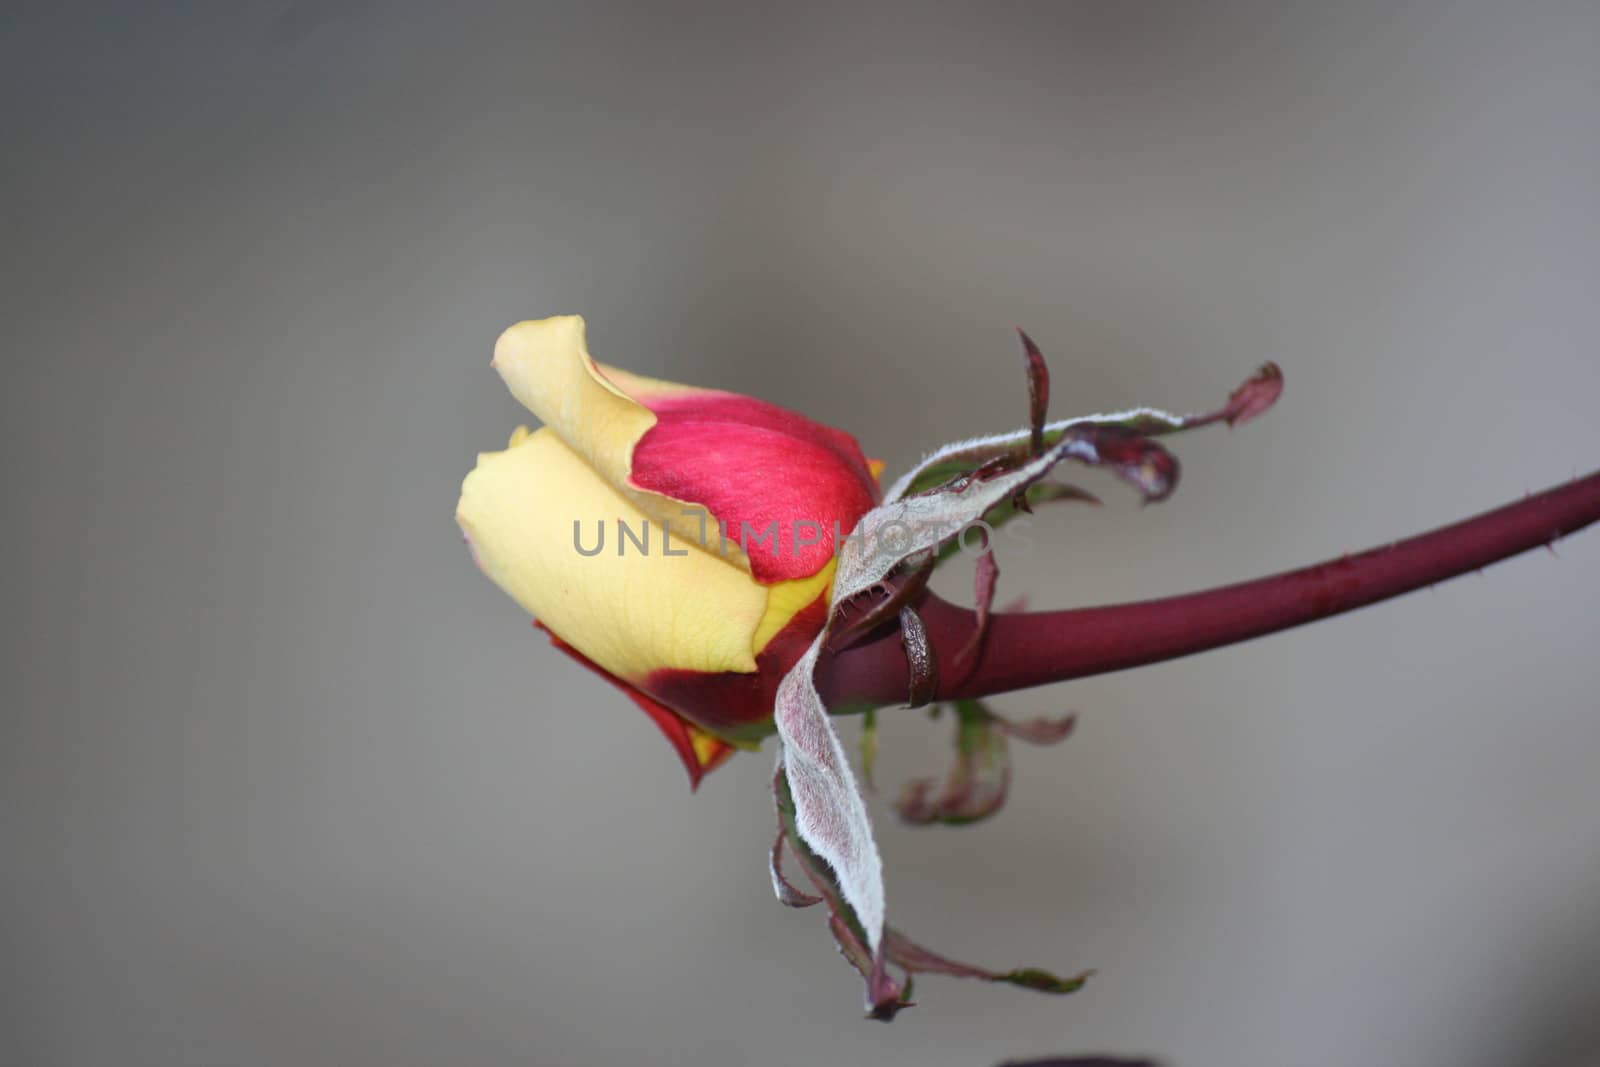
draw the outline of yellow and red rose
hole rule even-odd
[[[519,323],[500,336],[492,363],[516,398],[545,424],[536,432],[519,426],[505,451],[483,453],[462,486],[456,517],[481,569],[550,632],[557,645],[617,685],[655,721],[677,750],[695,783],[742,744],[769,733],[776,685],[825,623],[837,536],[847,534],[879,498],[877,470],[850,435],[753,397],[654,380],[594,362],[586,349],[584,320],[570,316]],[[648,551],[623,538],[622,529],[651,538]],[[597,535],[611,538],[596,553]]]

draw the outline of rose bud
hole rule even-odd
[[[483,453],[462,486],[456,517],[479,567],[550,633],[556,645],[618,686],[653,719],[678,751],[694,784],[733,751],[771,733],[776,685],[824,625],[835,562],[835,545],[878,500],[877,464],[869,463],[852,436],[762,400],[646,378],[594,362],[586,350],[584,319],[570,316],[519,323],[499,337],[492,364],[518,399],[545,424],[535,432],[519,426],[505,451]]]

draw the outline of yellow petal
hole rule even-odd
[[[792,618],[830,590],[837,563],[837,559],[829,561],[816,575],[809,578],[794,579],[776,583],[767,587],[769,594],[766,610],[755,632],[753,641],[754,649],[758,654],[771,639],[786,627]]]
[[[514,396],[613,486],[625,486],[630,472],[632,451],[639,438],[657,422],[655,416],[598,373],[586,349],[584,320],[578,316],[562,316],[520,323],[507,329],[497,341],[492,363]]]
[[[641,437],[656,423],[656,415],[630,397],[628,390],[644,395],[703,390],[640,376],[608,367],[603,374],[587,350],[585,322],[579,315],[518,322],[498,338],[492,363],[514,396],[638,510],[659,523],[669,523],[675,538],[749,571],[748,559],[735,540],[721,541],[716,520],[703,506],[632,486],[630,479],[633,448]]]
[[[755,670],[753,638],[767,612],[768,591],[742,570],[674,539],[671,556],[663,554],[660,522],[649,523],[649,555],[619,541],[618,520],[637,535],[646,528],[647,516],[615,489],[559,435],[554,425],[528,435],[506,451],[482,454],[463,484],[456,516],[484,572],[548,628],[607,671],[624,679],[639,680],[660,667],[710,672]],[[587,551],[596,545],[596,522],[605,524],[605,549],[590,557],[580,553],[574,541],[574,520],[580,523],[580,542]],[[618,406],[611,417],[624,421],[632,417]],[[605,441],[594,444],[604,456]]]

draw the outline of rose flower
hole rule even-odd
[[[866,460],[853,437],[770,403],[736,394],[655,380],[596,363],[586,351],[584,319],[568,316],[519,323],[499,337],[492,363],[516,398],[545,424],[535,432],[519,426],[505,451],[483,453],[462,485],[456,517],[479,567],[548,631],[558,646],[618,686],[655,721],[683,759],[693,784],[740,746],[771,733],[775,686],[825,622],[836,544],[878,500],[877,465]]]

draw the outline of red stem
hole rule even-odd
[[[1228,645],[1322,619],[1418,589],[1552,542],[1600,520],[1600,471],[1498,509],[1402,541],[1290,572],[1190,594],[1127,604],[1048,612],[993,615],[978,664],[968,669],[956,657],[977,626],[974,612],[929,595],[918,607],[941,666],[938,700],[983,696],[1153,663]],[[897,629],[890,628],[871,640],[825,656],[816,675],[824,700],[833,710],[906,703],[909,670]]]

